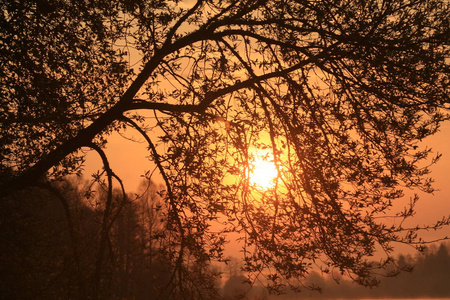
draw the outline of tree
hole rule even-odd
[[[248,299],[247,297],[248,291],[249,291],[251,287],[250,283],[246,282],[246,277],[242,275],[233,275],[229,277],[224,286],[224,299],[228,300],[243,299]]]
[[[208,263],[184,262],[180,267],[168,250],[172,245],[173,234],[163,229],[164,220],[163,213],[148,211],[158,205],[160,199],[154,195],[154,185],[148,182],[145,195],[134,201],[123,201],[120,190],[114,192],[111,214],[106,220],[103,207],[107,198],[106,193],[100,190],[88,200],[85,195],[88,185],[70,180],[51,184],[43,188],[30,188],[14,193],[13,197],[4,197],[1,202],[0,247],[2,254],[0,261],[1,280],[0,293],[4,299],[21,299],[25,298],[48,299],[195,299],[203,298],[216,299],[218,292],[218,274]],[[179,268],[188,275],[183,281],[185,295],[180,295],[177,288],[179,284],[172,274]],[[105,221],[110,228],[105,247],[103,230]],[[159,212],[165,212],[165,208],[158,208]]]
[[[82,202],[82,182],[75,184],[71,182],[59,182],[57,186],[48,186],[44,188],[33,187],[19,191],[8,197],[3,197],[1,203],[1,218],[0,235],[2,256],[0,262],[1,279],[0,292],[3,299],[20,299],[27,298],[44,299],[53,298],[86,299],[89,291],[89,284],[93,271],[93,263],[97,251],[94,243],[96,234],[96,213]]]
[[[81,170],[86,149],[97,151],[103,160],[108,196],[111,200],[113,180],[121,182],[110,167],[103,148],[112,133],[135,129],[146,140],[152,159],[165,185],[162,195],[169,208],[166,227],[177,234],[173,253],[181,264],[189,253],[199,262],[221,258],[225,240],[222,232],[241,232],[244,240],[245,270],[253,274],[264,273],[277,289],[288,280],[301,279],[315,263],[325,271],[336,268],[362,284],[373,285],[371,271],[384,265],[372,265],[368,259],[377,248],[384,250],[389,262],[393,243],[419,244],[423,242],[417,235],[418,228],[405,228],[402,221],[413,215],[416,198],[402,211],[392,210],[395,201],[403,196],[402,188],[414,188],[430,192],[432,188],[424,162],[434,163],[438,157],[429,159],[430,149],[421,149],[417,142],[437,131],[441,122],[448,119],[449,97],[449,2],[444,0],[420,1],[289,1],[174,1],[116,0],[68,1],[47,0],[43,1],[1,1],[1,64],[1,188],[3,195]],[[278,170],[272,187],[262,188],[251,183],[252,162],[259,148],[270,152],[265,156]],[[429,228],[438,228],[450,222],[446,217]],[[398,221],[382,221],[389,211]],[[209,230],[215,222],[223,225],[222,230]]]

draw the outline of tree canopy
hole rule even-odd
[[[402,220],[414,215],[415,197],[404,210],[392,210],[396,200],[402,197],[404,187],[432,192],[427,166],[438,159],[418,143],[436,131],[449,116],[450,4],[444,0],[410,1],[404,0],[342,1],[338,0],[266,1],[254,0],[238,1],[92,0],[74,1],[52,0],[29,1],[9,0],[0,2],[1,153],[0,184],[4,196],[25,188],[81,171],[86,148],[98,152],[102,159],[109,193],[114,181],[120,183],[103,150],[111,134],[135,129],[147,143],[150,155],[166,187],[160,192],[169,207],[167,227],[178,234],[177,261],[182,262],[187,252],[201,260],[221,259],[227,232],[241,232],[246,271],[250,274],[264,274],[275,289],[303,277],[316,265],[327,271],[339,271],[366,285],[374,284],[372,272],[391,260],[390,253],[395,242],[420,245],[419,227],[407,228]],[[277,173],[270,186],[264,188],[251,182],[252,164],[261,149],[265,160],[275,165]],[[369,261],[376,249],[386,253],[385,260],[376,265]],[[450,222],[446,217],[429,228],[438,228]]]

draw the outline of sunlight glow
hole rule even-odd
[[[254,159],[250,163],[250,169],[249,182],[253,185],[264,189],[268,189],[274,186],[276,177],[278,176],[278,172],[273,160],[268,158],[267,155],[264,156],[257,154]]]

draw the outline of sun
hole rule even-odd
[[[250,162],[250,169],[249,180],[250,184],[263,189],[268,189],[274,186],[276,177],[278,176],[278,171],[272,159],[268,158],[268,155],[262,155],[259,153],[254,155],[254,158]]]

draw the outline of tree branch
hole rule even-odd
[[[101,298],[99,294],[101,281],[101,272],[105,250],[109,237],[109,231],[108,220],[111,213],[112,201],[112,178],[114,174],[110,167],[109,162],[104,152],[97,144],[92,143],[88,146],[95,150],[101,157],[108,180],[108,184],[107,199],[105,204],[105,208],[103,216],[103,220],[101,226],[101,232],[100,243],[99,247],[98,254],[94,276],[94,293],[93,298],[97,299]]]
[[[194,6],[187,11],[176,23],[170,30],[166,38],[166,44],[171,44],[171,40],[180,26],[182,25],[182,23],[186,21],[188,17],[195,13],[202,4],[205,1],[203,0],[197,0],[197,1]]]
[[[179,210],[176,205],[175,196],[172,190],[172,186],[161,162],[160,157],[153,142],[144,130],[135,122],[129,118],[124,116],[120,118],[129,124],[139,132],[146,140],[153,155],[154,161],[157,166],[164,181],[167,189],[169,204],[173,210],[176,223],[181,237],[180,248],[177,259],[176,266],[170,280],[166,286],[166,288],[171,284],[174,278],[177,269],[181,271],[182,264],[182,259],[184,255],[185,239],[185,232],[180,219],[179,214]]]
[[[151,110],[156,110],[162,112],[180,112],[191,113],[200,112],[201,108],[197,105],[184,105],[172,104],[160,102],[151,102],[144,100],[140,99],[136,99],[128,105],[126,111],[133,110],[144,110],[142,109]]]

